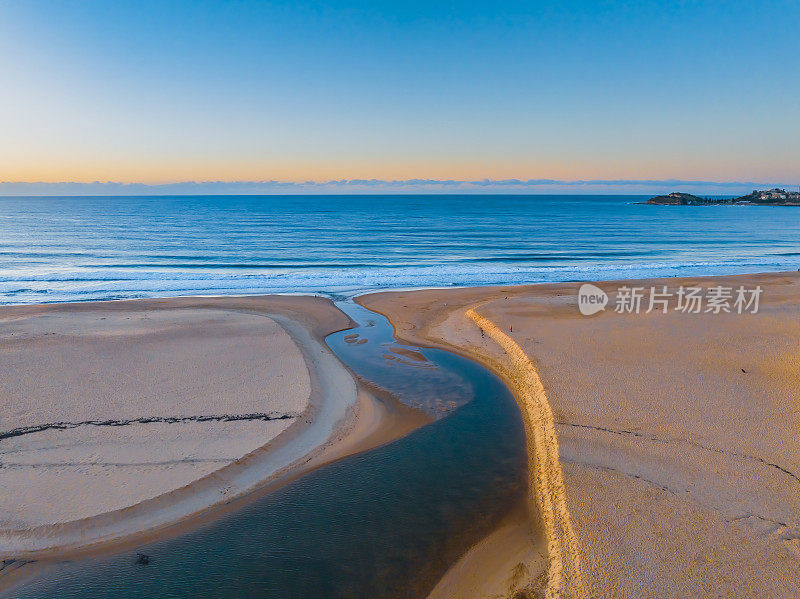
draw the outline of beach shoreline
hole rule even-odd
[[[790,352],[796,341],[800,274],[794,272],[595,282],[613,299],[607,311],[589,318],[578,314],[576,296],[580,283],[569,283],[382,292],[358,296],[355,302],[388,318],[399,342],[447,350],[486,366],[503,380],[519,402],[528,438],[531,497],[526,510],[517,510],[450,568],[430,597],[486,597],[520,591],[573,596],[616,596],[633,591],[654,597],[671,589],[699,589],[700,594],[760,592],[788,597],[796,578],[786,565],[797,556],[800,525],[792,515],[800,505],[800,489],[795,489],[800,451],[786,435],[795,417],[775,403],[780,396],[800,400],[790,378],[800,372],[800,357]],[[355,407],[337,429],[334,438],[253,491],[155,529],[96,544],[71,547],[58,558],[102,553],[183,531],[231,511],[319,466],[403,436],[425,422],[364,381],[353,381],[358,390]],[[763,286],[762,310],[758,315],[714,314],[682,315],[614,314],[613,301],[621,286]],[[539,383],[554,432],[550,443],[534,430],[545,412],[530,407],[530,380],[519,375],[529,366]],[[661,391],[663,380],[705,380],[696,397]],[[4,593],[21,577],[34,574],[36,565],[0,573]],[[759,415],[750,429],[739,424],[744,398],[759,398],[748,411]],[[493,572],[476,578],[474,568],[479,564],[492,564]],[[705,409],[712,412],[697,432],[691,428]],[[269,296],[224,299],[247,304]],[[301,319],[295,306],[280,318]],[[561,512],[549,525],[542,511]],[[725,579],[721,588],[706,580],[711,575]],[[36,556],[44,566],[58,554]],[[168,302],[206,302],[197,298],[177,298]],[[304,324],[324,341],[318,325]],[[552,454],[546,459],[539,450],[548,443]],[[746,378],[727,383],[739,369]],[[637,559],[631,551],[641,551],[648,561]],[[735,570],[742,559],[751,566]],[[565,522],[575,531],[564,535]],[[732,361],[743,366],[728,369]]]

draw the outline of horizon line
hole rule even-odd
[[[509,195],[543,195],[549,193],[569,191],[574,194],[579,188],[584,194],[637,195],[691,190],[695,193],[731,195],[772,187],[793,188],[798,184],[745,181],[719,181],[674,179],[489,179],[471,180],[441,179],[333,179],[321,181],[237,180],[182,181],[159,183],[104,181],[83,182],[77,181],[0,181],[0,196],[105,196],[194,195],[290,195],[397,194],[434,195],[502,193]]]

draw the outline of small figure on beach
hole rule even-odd
[[[150,562],[150,556],[147,555],[142,553],[137,553],[137,558],[135,562],[138,565],[148,565]]]
[[[481,333],[481,337],[484,338],[485,336],[484,330],[482,328],[480,329]]]

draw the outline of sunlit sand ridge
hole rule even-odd
[[[511,369],[504,373],[507,378],[515,383],[519,400],[523,408],[523,415],[528,443],[529,469],[529,485],[532,500],[541,518],[548,545],[548,561],[546,597],[584,597],[588,595],[582,571],[579,541],[574,531],[566,502],[566,492],[558,452],[558,441],[554,425],[553,415],[540,378],[532,362],[520,347],[491,321],[481,315],[474,309],[468,309],[465,314],[503,348],[511,361]]]

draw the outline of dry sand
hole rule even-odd
[[[276,437],[304,412],[310,400],[310,378],[300,349],[281,326],[266,316],[207,309],[169,309],[107,312],[100,308],[93,312],[64,310],[2,321],[2,369],[0,376],[0,415],[4,435],[16,429],[20,436],[3,439],[0,481],[5,496],[0,521],[1,529],[20,529],[81,519],[132,505],[185,485],[242,457]],[[59,428],[37,429],[50,423],[58,423]],[[105,423],[101,425],[76,425],[88,421]],[[162,420],[176,418],[187,419],[176,423]]]
[[[390,318],[400,337],[412,343],[442,347],[479,360],[503,377],[515,393],[526,423],[533,488],[531,546],[547,547],[547,563],[522,553],[518,543],[498,543],[490,537],[455,566],[434,593],[433,597],[503,597],[522,587],[550,596],[647,597],[797,597],[800,586],[800,317],[800,277],[796,272],[719,278],[624,282],[628,285],[762,286],[764,290],[759,314],[617,314],[610,309],[591,317],[580,316],[576,306],[577,284],[401,292],[365,295],[359,301]],[[517,561],[506,574],[488,568],[484,576],[456,576],[484,563],[501,564]],[[622,283],[599,283],[611,295]],[[574,532],[577,555],[573,555],[568,529]],[[514,572],[527,572],[528,580],[522,583]],[[482,337],[476,316],[485,318]]]
[[[2,558],[41,559],[119,542],[189,519],[215,505],[227,503],[256,489],[266,489],[332,460],[392,440],[425,421],[362,387],[359,393],[353,377],[323,343],[325,335],[350,325],[349,318],[322,297],[276,297],[190,298],[15,307],[0,309],[0,435],[0,551]]]

